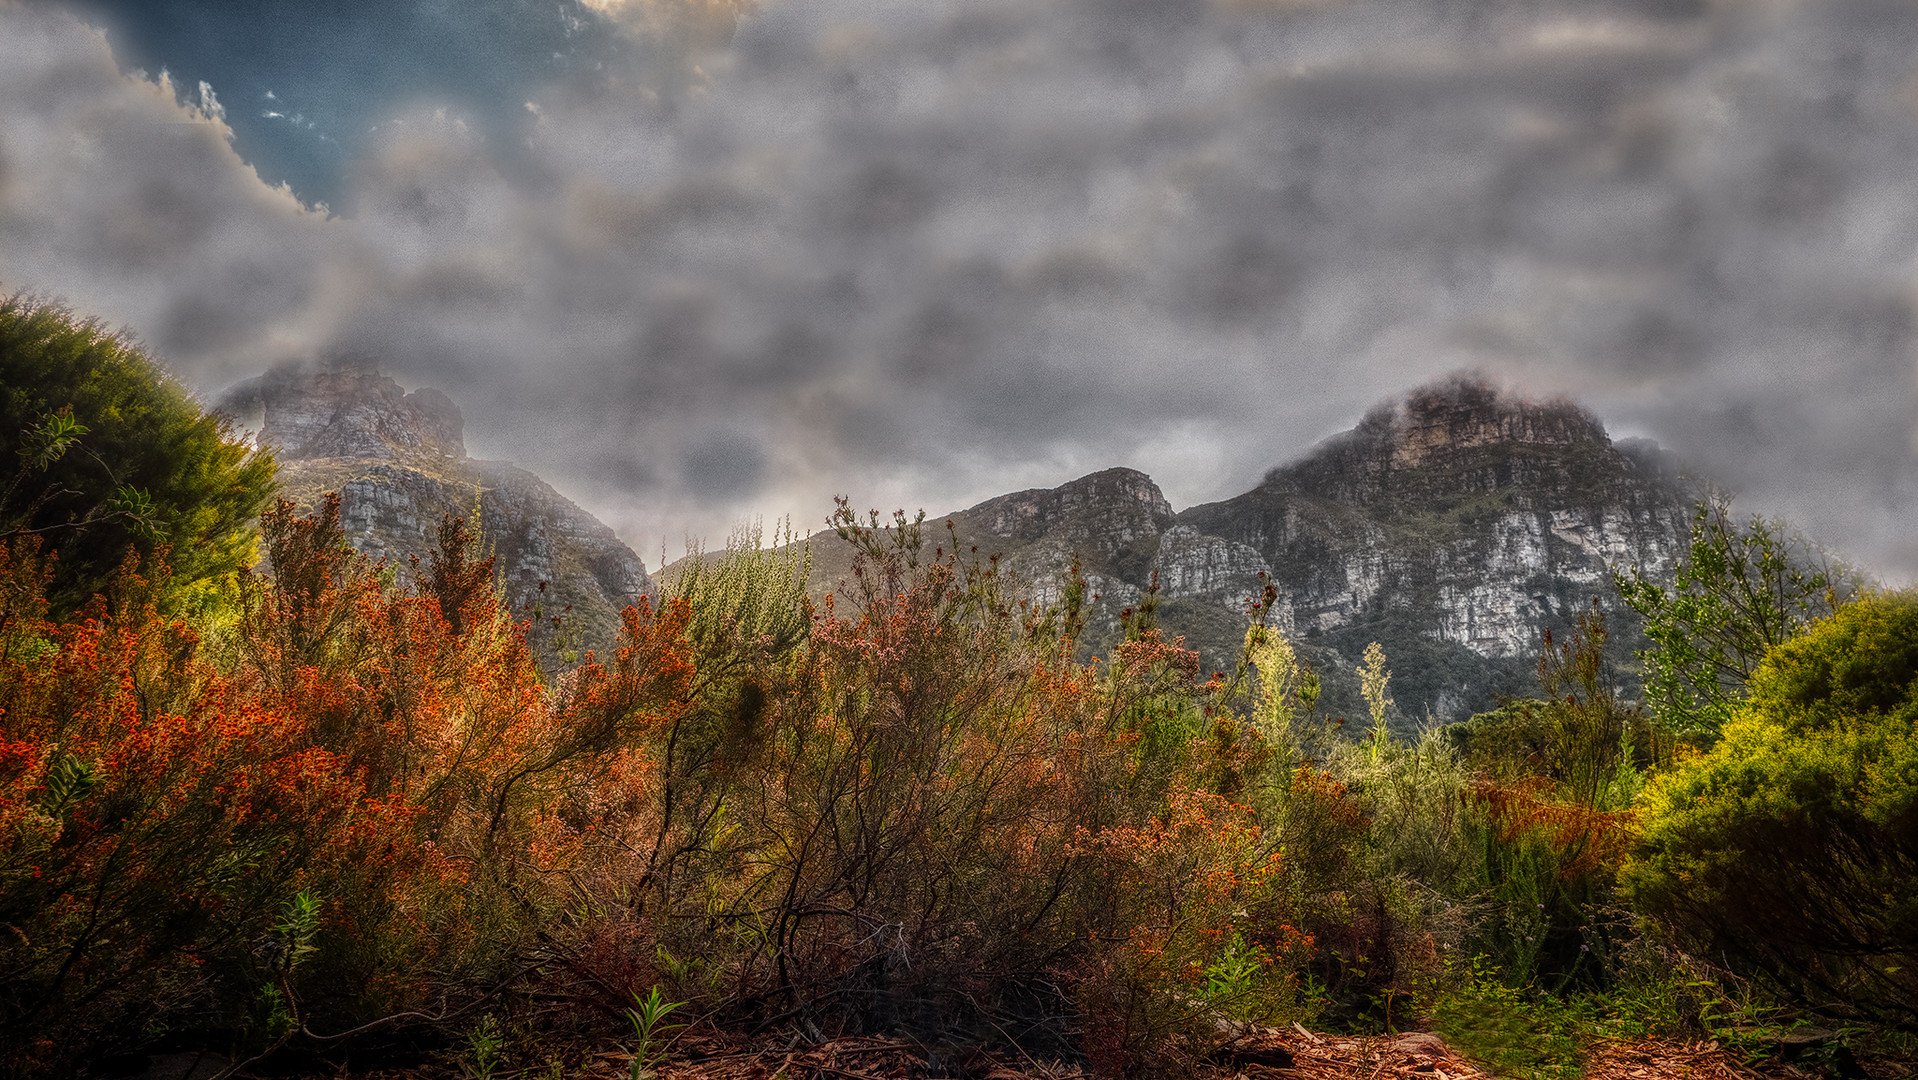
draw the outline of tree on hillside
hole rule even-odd
[[[274,465],[270,456],[233,439],[224,419],[202,412],[181,386],[135,343],[59,305],[15,296],[0,299],[0,440],[16,450],[0,478],[0,536],[36,535],[57,559],[48,599],[56,613],[75,610],[106,583],[131,547],[144,557],[166,547],[182,591],[249,565],[254,559],[253,522],[274,492]]]
[[[1741,525],[1731,516],[1728,500],[1721,496],[1697,504],[1685,558],[1680,561],[1668,587],[1640,566],[1614,576],[1622,599],[1644,619],[1644,633],[1656,647],[1639,654],[1644,666],[1646,702],[1655,717],[1676,735],[1713,738],[1746,695],[1745,685],[1769,650],[1785,642],[1817,619],[1828,616],[1858,589],[1857,575],[1848,568],[1834,563],[1778,522],[1756,517]]]

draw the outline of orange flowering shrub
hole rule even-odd
[[[111,590],[71,623],[48,624],[38,590],[46,574],[30,550],[0,546],[0,989],[0,1069],[50,1072],[166,1028],[199,1028],[243,1053],[270,1047],[316,1019],[341,1024],[462,994],[526,958],[565,893],[554,878],[628,841],[605,795],[644,771],[643,742],[684,707],[692,675],[684,606],[629,608],[615,655],[585,663],[556,686],[543,686],[520,628],[502,613],[489,560],[471,559],[472,539],[460,522],[447,522],[427,572],[409,589],[345,547],[333,498],[313,518],[299,519],[284,501],[261,522],[271,573],[244,579],[233,618],[202,628],[162,619],[154,606],[166,569],[126,567]]]
[[[144,576],[130,564],[117,579],[112,598],[96,600],[78,621],[52,626],[33,617],[32,605],[16,606],[0,655],[0,947],[0,1064],[16,1071],[48,1070],[186,1014],[211,1023],[238,1023],[239,1012],[271,981],[270,926],[283,905],[304,887],[325,895],[339,877],[389,878],[419,869],[422,860],[406,841],[411,809],[368,792],[343,755],[310,742],[299,717],[209,664],[203,639],[188,625],[161,620],[152,604],[165,568]],[[9,594],[28,592],[39,572],[31,559],[5,553]]]
[[[1312,952],[1311,936],[1292,926],[1281,874],[1281,857],[1249,808],[1205,791],[1175,791],[1162,812],[1140,825],[1079,830],[1079,851],[1100,866],[1101,895],[1107,907],[1100,922],[1108,948],[1092,953],[1080,990],[1087,1028],[1085,1049],[1102,1074],[1134,1075],[1197,1035],[1197,1050],[1209,1049],[1219,1016],[1272,1022],[1297,1015],[1298,973]]]
[[[0,1069],[53,1072],[169,1028],[244,1056],[393,1016],[431,1017],[526,981],[616,1017],[629,992],[655,983],[732,1016],[788,1017],[812,1033],[909,1029],[936,1041],[1008,1039],[1049,1054],[1087,1052],[1120,1073],[1215,1036],[1210,1019],[1282,1015],[1310,946],[1277,887],[1277,831],[1233,799],[1270,758],[1259,733],[1219,705],[1220,685],[1198,683],[1196,658],[1138,617],[1109,665],[1076,659],[1083,582],[1050,609],[1016,601],[994,562],[922,555],[915,524],[888,532],[840,519],[856,550],[853,588],[816,611],[806,597],[804,563],[744,546],[625,612],[616,649],[543,680],[465,525],[444,522],[436,552],[404,576],[346,548],[336,499],[304,519],[283,502],[261,519],[269,572],[244,577],[231,610],[195,626],[163,619],[150,601],[164,568],[130,568],[78,620],[49,624],[38,594],[45,570],[29,550],[0,548]]]

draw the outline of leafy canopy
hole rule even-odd
[[[1732,518],[1727,500],[1718,496],[1697,504],[1686,557],[1675,567],[1670,586],[1661,585],[1658,574],[1640,566],[1614,577],[1622,599],[1644,619],[1644,632],[1656,647],[1639,655],[1644,665],[1646,699],[1655,717],[1676,735],[1714,737],[1744,697],[1746,684],[1767,653],[1817,619],[1832,613],[1858,587],[1855,575],[1845,567],[1833,565],[1778,523],[1755,517],[1742,525]]]
[[[56,612],[74,610],[105,585],[132,546],[143,558],[169,546],[176,589],[184,593],[254,562],[253,522],[273,495],[274,467],[271,457],[234,439],[222,418],[201,412],[183,388],[134,342],[56,304],[15,296],[0,299],[0,441],[14,449],[0,494],[0,535],[37,534],[57,560],[47,598]]]

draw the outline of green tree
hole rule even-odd
[[[1669,587],[1660,583],[1661,575],[1640,566],[1614,576],[1621,598],[1644,619],[1644,634],[1656,647],[1638,654],[1644,666],[1646,700],[1655,718],[1678,736],[1713,738],[1745,695],[1745,685],[1768,651],[1788,640],[1814,620],[1830,614],[1858,587],[1855,574],[1846,567],[1835,565],[1779,523],[1754,516],[1742,526],[1732,518],[1727,499],[1717,495],[1696,505],[1686,557],[1676,566]]]
[[[1711,752],[1686,759],[1651,783],[1644,803],[1644,840],[1620,876],[1638,908],[1663,920],[1685,946],[1704,955],[1729,957],[1797,996],[1911,1024],[1918,1023],[1918,593],[1865,596],[1770,652],[1750,682],[1750,699],[1736,710]]]
[[[107,583],[131,547],[145,557],[168,547],[178,596],[252,563],[255,549],[253,522],[275,491],[272,457],[234,439],[224,419],[201,411],[178,382],[131,340],[56,304],[16,296],[0,299],[0,440],[15,445],[18,462],[0,493],[0,535],[37,535],[57,558],[48,598],[56,614],[75,610]]]

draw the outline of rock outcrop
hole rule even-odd
[[[1302,461],[1273,470],[1251,493],[1184,511],[1180,523],[1253,549],[1267,559],[1289,598],[1298,635],[1351,657],[1377,639],[1393,659],[1399,703],[1444,718],[1484,706],[1493,692],[1525,693],[1544,627],[1565,628],[1583,608],[1597,601],[1625,645],[1637,637],[1636,621],[1617,601],[1610,579],[1613,567],[1671,568],[1687,535],[1693,497],[1666,456],[1645,444],[1616,448],[1595,416],[1565,400],[1533,401],[1509,395],[1476,378],[1455,377],[1373,411],[1352,431],[1327,441]]]
[[[1496,703],[1497,694],[1530,694],[1543,629],[1565,629],[1582,609],[1596,600],[1612,620],[1616,656],[1627,663],[1638,636],[1636,620],[1617,603],[1610,576],[1614,566],[1669,570],[1686,538],[1693,496],[1668,456],[1647,442],[1615,446],[1596,417],[1567,401],[1519,398],[1469,375],[1436,383],[1367,415],[1357,428],[1325,442],[1299,462],[1276,468],[1250,493],[1175,513],[1150,477],[1131,469],[1107,469],[1061,486],[1001,496],[948,516],[960,542],[994,555],[1042,596],[1053,595],[1075,556],[1097,601],[1087,619],[1093,648],[1103,651],[1118,630],[1118,612],[1139,602],[1157,578],[1160,627],[1200,651],[1207,669],[1229,668],[1244,636],[1247,606],[1271,579],[1280,591],[1268,620],[1290,633],[1327,680],[1324,708],[1343,715],[1362,711],[1352,672],[1366,645],[1378,640],[1386,649],[1400,726],[1410,729],[1426,719],[1459,719]],[[844,571],[836,536],[814,536],[816,589],[831,589]]]
[[[642,562],[610,529],[533,474],[509,464],[466,458],[460,410],[444,393],[426,387],[407,393],[393,380],[370,370],[323,372],[274,372],[228,392],[229,407],[264,409],[259,441],[275,447],[283,493],[309,512],[327,491],[339,491],[347,539],[357,550],[409,572],[411,557],[426,558],[444,514],[478,521],[484,546],[495,556],[505,594],[517,617],[533,619],[530,639],[541,660],[551,666],[569,652],[608,648],[617,632],[620,610],[654,588]]]
[[[1083,477],[1055,489],[1039,489],[998,497],[951,516],[962,539],[1006,554],[1006,567],[1045,597],[1062,582],[1075,557],[1092,593],[1098,597],[1088,616],[1096,637],[1118,631],[1120,611],[1138,605],[1155,585],[1161,606],[1185,614],[1182,623],[1217,621],[1232,625],[1233,647],[1244,630],[1241,618],[1249,602],[1260,594],[1270,567],[1258,552],[1245,545],[1207,535],[1180,524],[1168,500],[1145,473],[1118,467]],[[1281,612],[1280,625],[1290,628],[1289,613]]]
[[[458,461],[466,458],[461,413],[451,399],[437,389],[423,388],[408,393],[391,379],[368,370],[309,372],[280,369],[248,384],[266,413],[267,432],[281,460],[310,460],[330,458],[448,458]]]

